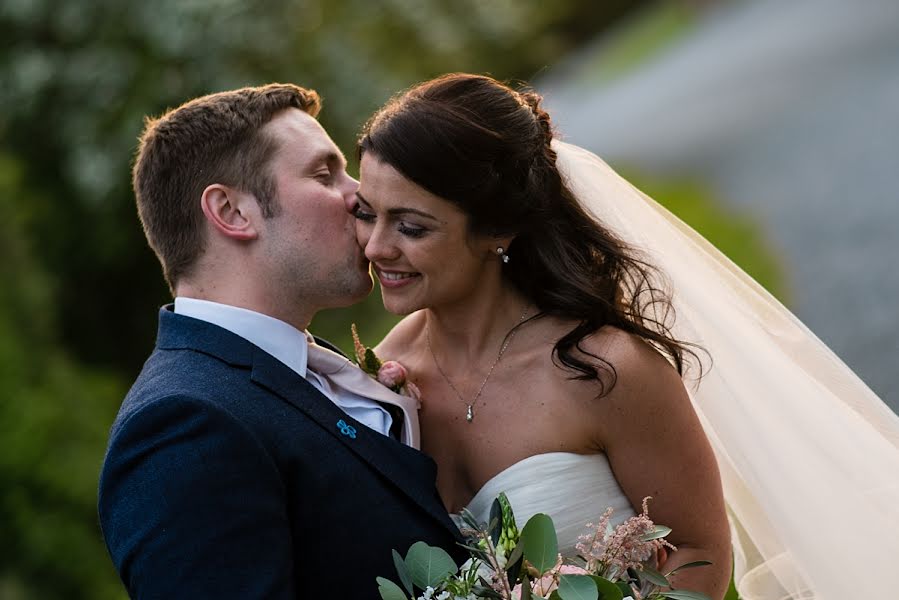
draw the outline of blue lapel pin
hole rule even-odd
[[[340,433],[349,437],[352,439],[356,439],[357,432],[355,428],[347,423],[341,419],[336,424],[340,431]]]

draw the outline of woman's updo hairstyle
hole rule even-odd
[[[458,206],[467,216],[471,233],[492,236],[516,236],[506,252],[512,260],[503,266],[503,275],[544,314],[573,320],[579,324],[555,343],[554,356],[580,379],[598,379],[603,395],[614,385],[614,366],[582,349],[578,343],[601,327],[609,324],[644,338],[671,361],[682,374],[684,353],[692,353],[684,344],[672,338],[664,319],[652,315],[672,315],[669,299],[651,283],[652,268],[583,210],[566,186],[556,166],[551,119],[541,106],[542,96],[530,90],[517,91],[489,77],[462,73],[445,75],[417,85],[391,99],[365,126],[359,141],[359,156],[369,152],[426,190]],[[603,379],[597,365],[611,377]]]
[[[534,109],[540,101],[536,94],[519,94],[488,77],[452,73],[419,85],[394,98],[368,122],[359,143],[360,151],[373,153],[420,186],[453,203],[469,215],[471,232],[482,234],[513,234],[527,231],[532,225],[534,211],[547,209],[538,205],[547,198],[542,189],[548,158],[545,153],[551,138],[548,120],[542,125],[535,117]]]

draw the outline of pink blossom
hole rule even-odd
[[[644,541],[640,538],[654,530],[655,525],[648,515],[648,505],[649,497],[643,499],[642,513],[630,518],[614,529],[611,535],[607,535],[607,525],[612,509],[607,510],[600,522],[590,533],[579,538],[580,542],[577,547],[587,561],[588,567],[602,576],[613,580],[630,568],[639,568],[651,558],[664,548],[677,549],[663,538]]]
[[[421,394],[420,390],[417,385],[410,381],[406,381],[405,388],[407,395],[417,401],[420,406],[421,400]]]
[[[365,363],[365,346],[361,343],[355,323],[351,323],[351,332],[354,345],[354,350],[356,358],[357,364],[362,365]]]
[[[547,597],[558,588],[561,575],[571,574],[576,575],[590,575],[588,571],[578,566],[572,565],[561,564],[561,554],[556,565],[540,578],[531,583],[532,592],[543,597]],[[521,597],[521,585],[519,582],[512,591],[513,598],[518,599]]]
[[[385,361],[380,368],[378,372],[377,379],[380,383],[389,388],[393,389],[397,389],[406,383],[407,375],[406,369],[399,362],[393,361]]]
[[[532,585],[532,590],[542,596],[547,597],[558,588],[561,575],[569,574],[582,575],[589,575],[588,571],[575,565],[562,565],[545,575],[539,580]]]
[[[601,561],[607,545],[607,532],[613,509],[610,507],[605,511],[596,525],[588,522],[587,526],[592,532],[579,536],[579,542],[575,547],[588,562],[588,564],[594,564]]]

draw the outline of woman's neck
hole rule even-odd
[[[483,290],[455,304],[430,308],[425,311],[426,326],[432,350],[442,361],[451,367],[482,363],[494,359],[507,334],[525,319],[534,315],[536,310],[532,303],[510,287],[505,286],[493,291]]]

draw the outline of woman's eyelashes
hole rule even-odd
[[[363,208],[361,204],[357,202],[353,210],[353,214],[356,219],[368,223],[375,221],[375,214],[368,212]]]
[[[409,237],[414,238],[420,238],[426,234],[427,230],[424,228],[411,225],[404,222],[400,222],[398,226],[398,231],[402,234]]]
[[[397,221],[397,230],[400,234],[412,238],[422,238],[428,231],[427,229],[404,221]],[[353,210],[353,214],[356,219],[365,223],[373,223],[376,219],[376,215],[362,207],[361,203],[357,203]]]

